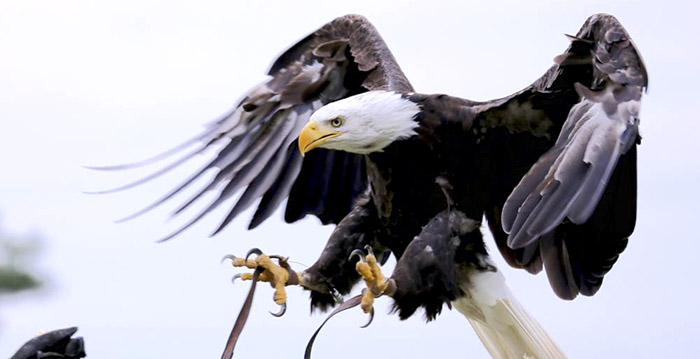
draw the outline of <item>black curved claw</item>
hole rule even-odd
[[[359,328],[366,328],[372,323],[374,316],[374,309],[373,307],[370,309],[369,318],[368,322],[364,325]]]
[[[241,275],[242,274],[238,273],[234,275],[231,280],[232,284],[235,284],[235,281],[241,277]]]
[[[373,249],[370,245],[366,245],[364,248],[368,255],[374,255],[373,250]]]
[[[351,260],[356,256],[360,258],[360,260],[364,262],[365,260],[365,254],[362,250],[358,249],[356,249],[352,251],[349,257],[349,260]]]
[[[269,258],[274,259],[276,259],[281,262],[285,262],[288,261],[289,257],[278,255],[269,255]]]
[[[232,254],[227,254],[229,255],[225,255],[221,260],[221,264],[222,264],[228,259],[232,261],[233,261],[237,258],[236,256]]]
[[[286,313],[287,305],[288,304],[284,303],[280,306],[280,309],[278,313],[276,313],[270,312],[270,314],[276,317],[280,317],[284,315]]]
[[[250,256],[250,255],[254,254],[258,255],[258,256],[263,254],[263,252],[258,248],[251,248],[247,253],[245,258],[246,260],[247,261]]]

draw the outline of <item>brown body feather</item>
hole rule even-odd
[[[626,32],[612,15],[595,15],[588,19],[569,47],[540,79],[516,94],[489,102],[474,102],[444,95],[417,95],[375,28],[362,16],[348,15],[330,22],[283,53],[270,68],[270,79],[251,90],[231,112],[212,124],[198,139],[208,147],[222,145],[215,158],[192,178],[210,170],[217,171],[211,183],[181,208],[197,201],[204,192],[218,191],[219,195],[202,213],[181,229],[185,229],[242,189],[243,193],[216,232],[260,198],[250,228],[263,222],[283,201],[287,199],[285,219],[291,223],[311,213],[325,223],[339,223],[316,264],[307,271],[317,290],[312,295],[312,305],[326,306],[333,303],[327,292],[332,288],[346,294],[357,279],[353,264],[347,258],[352,250],[371,244],[380,254],[391,250],[400,260],[398,266],[413,266],[411,259],[400,259],[422,228],[447,207],[443,189],[434,182],[439,176],[449,182],[456,208],[468,218],[480,222],[485,215],[499,249],[509,264],[536,273],[545,267],[555,292],[563,298],[594,294],[626,244],[635,222],[637,116],[638,102],[648,81],[642,60]],[[394,91],[420,105],[418,136],[393,143],[385,151],[367,156],[329,150],[316,150],[303,157],[296,149],[296,135],[313,111],[328,103],[360,93],[377,90]],[[190,180],[164,197],[157,205],[191,184]],[[429,293],[434,282],[424,280],[420,290]],[[428,315],[435,315],[434,302]]]

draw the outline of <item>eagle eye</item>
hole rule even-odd
[[[330,120],[330,122],[331,126],[336,128],[340,127],[343,123],[343,119],[339,117],[337,117]]]

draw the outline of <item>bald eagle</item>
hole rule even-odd
[[[206,172],[215,171],[213,179],[178,209],[178,213],[201,199],[203,194],[214,191],[219,195],[184,226],[164,239],[173,237],[240,192],[238,199],[213,234],[217,233],[251,205],[258,204],[248,228],[256,228],[286,199],[285,221],[294,222],[309,214],[336,226],[316,263],[302,272],[283,271],[262,254],[257,260],[238,258],[234,265],[265,268],[259,278],[272,282],[279,291],[276,301],[284,303],[283,286],[297,283],[310,291],[311,307],[325,309],[336,305],[335,296],[344,295],[362,278],[370,289],[362,307],[371,307],[372,296],[390,294],[399,317],[406,318],[422,307],[430,321],[447,305],[456,307],[469,321],[491,354],[497,358],[561,358],[565,355],[514,298],[488,254],[480,228],[485,217],[497,247],[509,265],[535,273],[545,270],[555,294],[564,299],[595,295],[634,230],[636,211],[636,145],[641,142],[638,132],[640,100],[649,80],[641,58],[626,31],[612,15],[599,14],[589,17],[563,54],[555,57],[555,64],[530,86],[510,96],[482,103],[442,94],[417,94],[375,28],[363,16],[349,15],[335,19],[296,43],[272,63],[268,80],[249,91],[235,107],[192,140],[165,154],[170,156],[194,144],[202,144],[167,167],[166,171],[209,149],[218,148],[212,160],[185,182],[136,215],[158,206],[186,188]],[[393,274],[384,278],[377,269],[392,253],[398,261]],[[372,252],[367,256],[352,256],[358,249]]]

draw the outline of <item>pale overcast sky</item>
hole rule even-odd
[[[329,1],[64,1],[0,0],[0,213],[3,228],[14,233],[40,233],[47,243],[34,268],[49,280],[48,288],[36,293],[0,298],[0,357],[7,357],[38,331],[79,325],[89,357],[106,359],[129,358],[218,358],[248,289],[248,284],[229,284],[235,270],[218,262],[225,253],[243,254],[254,245],[308,265],[316,259],[331,230],[313,218],[291,225],[284,224],[279,213],[254,232],[245,231],[248,213],[215,238],[206,237],[224,213],[221,209],[197,226],[166,244],[153,243],[180,221],[165,222],[170,206],[123,225],[111,221],[138,209],[186,177],[196,164],[140,188],[115,195],[87,196],[80,191],[108,188],[138,177],[142,171],[95,173],[80,167],[134,161],[156,153],[192,136],[202,125],[228,110],[242,93],[265,78],[264,73],[274,57],[291,44],[333,18],[348,13],[364,14],[375,24],[416,89],[425,93],[441,92],[476,100],[498,98],[523,88],[540,76],[569,44],[563,33],[576,33],[588,16],[601,11],[616,15],[634,39],[646,62],[651,85],[642,107],[642,145],[639,150],[639,212],[636,232],[597,296],[566,302],[556,297],[543,274],[535,276],[506,267],[491,242],[492,251],[516,296],[571,358],[649,358],[694,356],[700,331],[699,294],[696,264],[700,237],[695,230],[700,179],[699,122],[696,115],[700,26],[697,22],[698,6],[689,1],[597,1],[586,4],[554,1],[481,2],[411,1],[350,1],[335,4]],[[367,320],[358,310],[344,313],[321,332],[314,353],[316,358],[353,358],[359,355],[387,356],[487,358],[486,352],[463,316],[447,310],[436,321],[426,325],[419,315],[403,323],[387,313],[391,299],[381,298],[374,323],[367,329],[357,328]],[[250,319],[236,350],[236,358],[301,357],[307,340],[325,316],[309,316],[307,294],[291,287],[288,314],[278,320],[266,312],[276,309],[269,286],[260,286]]]

